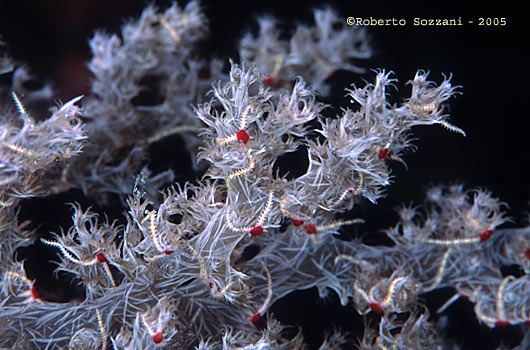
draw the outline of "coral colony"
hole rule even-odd
[[[30,73],[1,53],[0,73],[12,75],[13,88],[2,90],[0,186],[1,281],[0,346],[9,349],[306,349],[302,333],[289,334],[268,308],[290,292],[316,287],[323,298],[331,291],[366,319],[376,316],[377,322],[366,322],[362,334],[329,333],[319,349],[340,349],[345,346],[361,349],[448,349],[419,294],[450,286],[456,291],[438,311],[442,311],[459,298],[469,298],[479,321],[491,328],[530,323],[530,228],[499,229],[507,220],[502,202],[486,190],[468,190],[462,185],[435,185],[427,191],[423,207],[402,206],[398,223],[385,232],[392,244],[369,246],[360,239],[345,241],[335,236],[343,227],[363,223],[363,217],[344,218],[344,214],[363,200],[376,204],[390,184],[390,165],[405,166],[406,154],[412,147],[413,126],[430,125],[466,136],[464,131],[449,121],[447,105],[457,90],[447,76],[437,85],[422,70],[410,79],[411,96],[396,104],[388,101],[394,79],[389,71],[376,71],[374,80],[347,90],[350,106],[331,119],[321,113],[327,107],[316,98],[329,92],[326,79],[336,70],[362,71],[355,63],[372,55],[363,27],[344,25],[345,20],[328,9],[315,9],[313,26],[299,25],[289,39],[282,39],[273,18],[260,18],[258,33],[245,35],[239,43],[240,61],[197,60],[196,43],[207,35],[206,19],[197,1],[180,8],[175,4],[163,11],[149,6],[138,19],[125,24],[120,35],[97,32],[90,42],[93,57],[88,66],[93,75],[90,94],[55,107],[48,118],[36,118],[26,106],[52,92],[48,86],[32,91],[21,90]],[[72,188],[80,189],[103,206],[112,195],[119,197],[126,209],[124,223],[110,222],[90,208],[73,203],[70,229],[41,236],[19,219],[19,206],[25,199],[63,192]],[[24,262],[16,258],[16,249],[38,244],[59,254],[57,270],[74,276],[85,291],[84,299],[61,303],[47,300],[26,274]],[[146,168],[147,147],[177,133],[181,137],[200,178],[179,185],[172,170],[155,172]],[[283,176],[272,168],[280,156],[305,148],[309,165],[306,172],[299,177]],[[146,77],[157,77],[160,104],[144,106],[135,103]],[[520,277],[502,275],[500,267],[515,264],[526,272]],[[530,343],[528,330],[517,349],[528,350]]]

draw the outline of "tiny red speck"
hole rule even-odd
[[[382,307],[380,303],[370,303],[370,309],[374,312],[378,314],[384,314],[384,310],[383,305]]]
[[[173,251],[165,249],[163,252],[167,255],[169,255],[173,253]]]
[[[161,332],[157,332],[157,333],[153,335],[153,342],[156,344],[160,344],[163,340],[163,334]]]
[[[107,262],[107,260],[103,253],[98,253],[96,257],[97,261],[103,263]]]
[[[264,79],[264,83],[269,86],[272,86],[273,85],[275,81],[274,81],[275,79],[271,76],[269,76]]]
[[[33,286],[32,285],[30,292],[33,300],[34,299],[40,299],[39,295],[35,287]]]
[[[492,235],[493,234],[493,230],[489,229],[488,230],[481,232],[479,237],[481,241],[485,241],[489,239]]]
[[[250,322],[254,324],[256,324],[259,320],[261,318],[261,314],[259,311],[255,313],[250,317]]]
[[[250,230],[250,233],[252,236],[259,235],[264,231],[263,227],[260,225],[258,225],[256,226]]]
[[[291,222],[294,226],[298,226],[296,227],[303,225],[304,221],[303,220],[291,219]]]
[[[383,148],[379,150],[378,154],[378,158],[386,162],[388,161],[388,148]]]
[[[209,67],[205,66],[202,66],[197,72],[198,78],[202,80],[208,79],[212,76],[211,75]]]
[[[511,325],[511,323],[512,322],[508,321],[497,320],[495,323],[495,327],[502,327]]]
[[[527,260],[530,260],[530,248],[527,248],[525,251],[525,256]]]
[[[244,144],[246,144],[248,142],[249,138],[248,134],[244,131],[246,130],[241,129],[236,135],[236,138]]]
[[[316,233],[317,229],[317,227],[313,224],[309,224],[305,225],[305,227],[306,233],[311,234],[312,234]]]

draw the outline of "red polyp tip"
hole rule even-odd
[[[212,76],[211,75],[209,67],[205,66],[202,66],[197,72],[198,78],[202,80],[208,79]]]
[[[255,313],[250,317],[250,321],[252,324],[256,324],[258,322],[261,317],[261,313],[259,311]]]
[[[262,226],[261,225],[257,225],[250,230],[250,234],[253,236],[260,235],[264,230]]]
[[[443,105],[441,104],[440,103],[437,107],[437,111],[439,112],[443,109]]]
[[[275,81],[274,77],[270,76],[269,76],[264,79],[264,83],[269,86],[272,86],[273,85]]]
[[[383,148],[379,150],[378,154],[378,158],[386,162],[388,161],[388,156],[387,158],[388,152],[388,148]]]
[[[158,332],[153,335],[153,342],[156,344],[160,344],[163,340],[163,334],[160,332]]]
[[[527,248],[525,251],[525,258],[528,260],[530,260],[530,248]]]
[[[241,129],[236,135],[236,138],[244,144],[246,144],[248,142],[249,138],[248,134],[244,131],[246,130]]]
[[[370,306],[369,304],[371,311],[372,311],[376,313],[381,315],[384,314],[384,310],[383,306],[379,303],[370,303]]]
[[[509,321],[497,320],[495,323],[495,327],[501,327],[510,326],[511,324],[511,322]]]
[[[304,221],[303,220],[291,219],[291,222],[294,226],[298,226],[296,227],[303,225]]]
[[[169,255],[173,253],[173,252],[174,251],[165,249],[163,252],[164,254]]]
[[[107,262],[107,260],[103,253],[98,253],[96,257],[97,261],[103,263]]]
[[[485,231],[481,232],[479,238],[480,236],[480,241],[485,241],[489,239],[492,235],[494,230],[488,229]]]
[[[309,224],[305,225],[305,227],[306,233],[311,234],[312,234],[316,233],[317,229],[317,227],[313,224]]]
[[[32,299],[40,299],[39,295],[35,287],[33,285],[30,290],[31,295]]]

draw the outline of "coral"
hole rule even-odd
[[[365,204],[378,205],[389,192],[396,167],[407,169],[406,156],[415,148],[413,134],[418,127],[439,126],[464,138],[465,130],[450,122],[449,107],[461,89],[445,74],[437,84],[426,71],[418,70],[402,90],[393,72],[375,69],[369,82],[351,84],[344,99],[349,105],[329,117],[331,106],[321,101],[331,93],[330,78],[339,71],[364,72],[357,60],[370,58],[372,53],[365,28],[344,25],[344,19],[330,9],[314,9],[312,26],[299,24],[287,40],[272,17],[258,19],[258,33],[247,33],[239,43],[239,60],[220,60],[199,58],[199,42],[207,36],[207,20],[199,3],[191,0],[183,9],[175,3],[163,10],[149,5],[138,18],[123,25],[121,35],[97,32],[90,42],[93,57],[88,66],[93,76],[90,92],[51,109],[51,117],[35,120],[25,106],[54,95],[50,85],[31,90],[23,83],[32,77],[28,70],[0,52],[0,73],[11,76],[11,91],[1,89],[3,106],[0,129],[0,245],[1,259],[0,346],[9,348],[70,349],[307,349],[302,331],[289,335],[287,326],[270,311],[275,303],[295,291],[315,288],[322,299],[336,294],[341,304],[353,308],[365,321],[363,335],[344,334],[339,327],[325,337],[319,349],[339,349],[348,345],[363,349],[442,349],[450,344],[434,317],[460,298],[473,302],[476,318],[488,328],[518,327],[530,323],[528,227],[509,227],[505,204],[484,188],[469,190],[460,184],[430,186],[422,206],[402,205],[398,210],[398,222],[384,231],[388,244],[369,245],[359,236],[346,241],[336,236],[366,221],[353,210]],[[71,205],[72,225],[63,232],[40,234],[27,222],[20,222],[20,204],[29,199],[77,188],[105,209],[117,195],[125,211],[119,223],[77,203]],[[20,247],[41,245],[59,254],[56,272],[70,276],[84,289],[83,299],[59,303],[44,296],[17,256]],[[196,180],[177,182],[173,169],[157,170],[149,169],[150,146],[178,134],[193,163]],[[300,176],[282,174],[276,166],[284,156],[300,152],[307,159],[308,167]],[[455,292],[437,309],[428,311],[422,297],[449,286]],[[523,273],[507,276],[500,267],[517,265]],[[528,331],[518,348],[528,346]]]

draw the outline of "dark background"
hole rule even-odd
[[[394,71],[400,97],[406,97],[411,88],[404,85],[420,69],[430,71],[430,79],[440,82],[443,74],[453,74],[453,84],[462,86],[461,94],[451,100],[447,108],[453,116],[450,122],[465,130],[467,138],[437,126],[419,127],[414,130],[418,151],[404,156],[410,170],[405,171],[399,163],[393,165],[394,183],[377,207],[363,204],[362,209],[367,224],[359,230],[371,232],[393,225],[396,220],[394,208],[402,202],[421,202],[425,188],[430,184],[461,182],[469,188],[486,188],[510,206],[509,213],[513,218],[513,227],[527,223],[530,195],[530,169],[528,139],[528,24],[518,15],[526,13],[502,0],[493,7],[482,5],[463,9],[460,3],[437,2],[393,3],[338,1],[283,1],[202,1],[210,26],[210,38],[200,46],[203,56],[237,59],[237,42],[247,30],[256,30],[255,17],[269,13],[282,20],[284,33],[290,33],[297,23],[311,23],[311,8],[329,5],[342,17],[404,18],[409,23],[404,27],[369,27],[370,40],[374,53],[373,58],[360,63],[367,68],[381,68]],[[0,6],[0,37],[8,44],[11,55],[18,61],[26,63],[39,78],[53,83],[57,97],[64,101],[89,92],[90,73],[84,64],[91,58],[87,41],[97,29],[116,33],[126,19],[138,17],[145,5],[146,1],[112,0],[73,1],[63,0],[45,1],[3,1]],[[334,299],[319,301],[315,290],[310,290],[285,299],[271,309],[287,323],[303,325],[305,337],[315,345],[336,325],[353,332],[360,332],[361,320],[350,307],[339,308]],[[449,335],[456,337],[464,349],[494,349],[502,337],[506,341],[517,339],[521,329],[515,328],[489,331],[474,320],[471,304],[460,302],[445,313],[450,319]],[[68,207],[63,204],[75,200],[87,205],[92,203],[75,191],[66,195],[24,203],[22,214],[31,219],[40,231],[59,231],[59,227],[67,228],[70,222]],[[368,70],[361,76],[341,71],[331,77],[332,95],[323,101],[342,107],[350,106],[343,90],[352,83],[363,85],[363,79],[373,81],[374,73]],[[462,17],[463,21],[473,20],[475,24],[466,24],[462,27],[412,27],[413,17],[430,18],[447,18]],[[506,18],[507,26],[481,27],[476,24],[479,17]],[[123,208],[106,208],[111,217],[121,215]],[[24,257],[35,258],[31,250],[25,250]],[[289,161],[298,162],[303,168],[303,160],[291,157]],[[155,1],[164,9],[169,1]],[[337,113],[338,109],[327,112]]]

